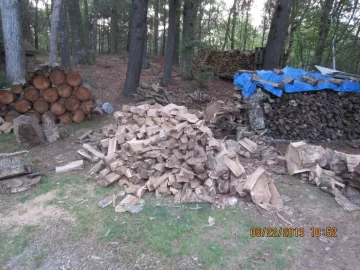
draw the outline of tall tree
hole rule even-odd
[[[58,50],[58,32],[60,15],[60,11],[62,3],[62,0],[54,0],[54,2],[51,20],[51,29],[50,42],[50,46],[49,61],[51,65],[53,65],[57,62]]]
[[[2,26],[4,41],[6,63],[6,67],[7,79],[9,83],[20,82],[24,82],[25,72],[25,56],[23,48],[23,43],[22,32],[20,22],[20,17],[19,0],[9,0],[5,1],[0,1],[1,18],[2,22]]]
[[[229,34],[230,28],[231,16],[233,11],[236,6],[236,0],[234,0],[232,8],[230,9],[227,23],[226,28],[225,37],[223,45],[222,50],[226,50],[225,49],[227,45],[227,42]]]
[[[290,12],[291,10],[292,0],[277,0],[276,8],[273,14],[270,29],[266,46],[265,54],[264,59],[264,63],[263,65],[264,69],[269,69],[278,68],[281,62],[281,58],[283,51],[285,39],[289,23]]]
[[[183,60],[182,67],[182,79],[189,80],[193,79],[193,74],[192,70],[194,53],[194,28],[197,11],[197,5],[200,3],[196,3],[192,0],[184,0],[183,23],[183,47],[182,62]]]
[[[164,0],[163,3],[163,30],[162,43],[161,52],[161,56],[165,56],[166,37],[166,23],[167,15],[166,4],[166,0]]]
[[[237,9],[236,11],[237,1],[235,0],[234,1],[232,9],[232,26],[231,31],[230,46],[231,50],[234,50],[235,38],[235,34],[236,22],[238,14]]]
[[[69,68],[71,67],[70,55],[69,42],[68,31],[67,10],[67,2],[70,0],[62,0],[62,3],[60,8],[60,12],[59,29],[60,44],[61,62],[64,67]]]
[[[99,7],[98,2],[100,0],[94,0],[94,5],[93,10],[94,8],[93,21],[92,38],[92,50],[95,55],[97,51],[97,42],[98,34],[97,36],[98,30],[98,11]]]
[[[117,1],[115,0],[113,0],[111,10],[111,16],[110,41],[110,52],[112,53],[116,53],[117,51],[117,23],[118,25],[117,18]]]
[[[88,1],[86,0],[84,0],[84,25],[85,43],[86,45],[88,50],[92,49],[91,48],[90,37],[90,24],[91,26],[90,19],[88,5]]]
[[[85,41],[84,31],[83,28],[81,14],[80,9],[79,0],[72,0],[70,6],[70,2],[67,3],[67,7],[71,28],[72,53],[72,58],[75,63],[83,64],[87,64],[91,63],[91,62]]]
[[[129,96],[130,94],[135,93],[137,88],[139,84],[141,72],[145,40],[147,24],[147,12],[148,0],[132,0],[132,15],[130,47],[129,54],[129,58],[126,77],[125,84],[122,94],[125,96]]]
[[[39,32],[38,34],[39,26],[39,13],[38,4],[39,0],[35,0],[35,15],[34,32],[34,40],[36,49],[39,49]]]
[[[158,55],[159,31],[159,0],[155,0],[155,4],[154,25],[154,55],[156,56]]]
[[[174,51],[174,45],[176,28],[177,14],[177,2],[180,0],[169,0],[169,19],[168,36],[167,47],[165,63],[164,72],[164,76],[162,82],[163,85],[166,86],[171,82],[171,75],[173,63]]]
[[[175,66],[179,66],[179,56],[180,38],[180,17],[181,1],[176,1],[176,26],[174,42],[174,46],[173,61],[173,65]]]

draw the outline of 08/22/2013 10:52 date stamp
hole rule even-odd
[[[310,231],[306,232],[305,228],[301,227],[252,227],[250,230],[250,236],[253,237],[304,237],[309,232],[311,237],[337,237],[337,228],[333,227],[323,227],[325,228],[317,227],[310,227]]]

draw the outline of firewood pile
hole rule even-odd
[[[210,71],[218,75],[228,75],[232,76],[239,70],[254,70],[255,60],[255,53],[251,51],[247,51],[235,50],[224,51],[212,49],[204,49],[199,51],[195,60],[195,66],[203,70]]]
[[[23,114],[31,117],[35,119],[37,123],[45,122],[45,119],[51,119],[62,124],[67,124],[73,122],[79,123],[87,116],[89,116],[92,111],[96,106],[95,102],[92,98],[92,91],[90,86],[83,82],[83,78],[78,72],[65,69],[60,66],[50,66],[44,65],[32,72],[28,72],[26,77],[27,81],[25,84],[21,83],[14,83],[10,89],[4,89],[0,90],[0,116],[4,117],[5,123],[12,123],[14,119]]]
[[[174,203],[204,201],[216,204],[221,196],[249,196],[253,202],[266,209],[281,208],[283,204],[272,180],[268,178],[263,168],[259,167],[249,176],[240,162],[242,156],[249,156],[257,152],[257,144],[249,139],[245,138],[239,142],[232,140],[218,140],[214,138],[211,131],[197,115],[190,113],[186,107],[169,104],[164,107],[158,104],[152,105],[145,104],[137,106],[124,105],[122,110],[113,114],[118,123],[108,125],[103,128],[103,137],[98,142],[84,143],[80,155],[94,162],[98,160],[88,174],[103,186],[107,186],[117,183],[125,188],[125,192],[129,195],[114,209],[118,212],[127,211],[126,206],[138,204],[140,199],[145,191],[154,191],[157,196],[166,195],[174,195]],[[72,170],[82,166],[82,161],[76,161],[58,169],[62,171]],[[108,205],[117,198],[109,197],[99,204]],[[82,135],[83,141],[87,137]]]
[[[132,94],[133,98],[134,97],[139,101],[146,101],[146,103],[155,104],[153,103],[158,103],[162,105],[166,105],[171,103],[171,97],[169,93],[167,92],[166,88],[161,86],[157,84],[153,84],[141,83],[137,89],[137,90],[136,94]]]
[[[360,95],[357,93],[341,93],[330,91],[322,91],[307,93],[284,94],[281,98],[269,99],[264,105],[264,109],[266,125],[269,129],[268,134],[275,138],[292,139],[301,139],[322,140],[326,139],[337,140],[351,140],[360,138]]]
[[[299,174],[303,180],[308,181],[312,184],[316,185],[324,191],[334,195],[335,199],[345,210],[350,211],[360,210],[360,155],[347,154],[327,148],[325,150],[322,146],[310,145],[302,141],[298,142],[290,143],[286,152],[287,171],[291,175]]]

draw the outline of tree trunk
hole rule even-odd
[[[167,49],[165,63],[164,72],[164,76],[162,82],[163,85],[166,86],[171,82],[171,75],[173,62],[175,33],[176,31],[176,22],[177,2],[179,2],[179,0],[169,0],[169,19],[168,36]]]
[[[180,1],[176,1],[176,26],[174,42],[174,46],[173,61],[173,65],[175,66],[179,66],[179,56],[180,38],[180,15],[181,3]]]
[[[112,53],[116,53],[117,51],[117,16],[116,5],[116,1],[114,1],[111,10],[111,17],[110,42],[110,52]]]
[[[166,20],[167,16],[166,9],[166,0],[164,0],[163,5],[164,9],[163,7],[163,34],[162,49],[162,53],[161,54],[163,58],[165,55],[166,38],[165,31],[166,33]]]
[[[72,52],[73,62],[81,64],[87,64],[91,63],[91,62],[87,48],[84,38],[84,32],[82,22],[80,9],[79,0],[73,0],[70,5],[67,6],[68,11],[71,28],[72,46]]]
[[[50,65],[54,65],[57,61],[58,49],[58,31],[60,15],[60,11],[62,3],[62,0],[54,0],[54,2],[51,20],[51,29],[50,44],[50,48],[49,59]]]
[[[39,12],[38,8],[38,4],[39,0],[35,0],[35,17],[34,34],[35,38],[34,36],[35,45],[34,43],[36,49],[39,49],[39,45],[38,38],[39,38],[38,31],[39,27],[38,23],[39,25],[38,12]]]
[[[247,50],[246,49],[248,34],[248,28],[249,14],[249,10],[247,9],[246,13],[246,17],[244,29],[243,42],[243,50]]]
[[[147,57],[147,30],[146,28],[145,34],[145,38],[144,49],[143,54],[142,69],[148,69],[150,67]]]
[[[234,50],[235,36],[236,20],[238,14],[236,10],[236,2],[238,1],[234,0],[234,3],[232,9],[233,9],[232,20],[231,37],[231,45],[230,43],[231,50]]]
[[[318,35],[318,41],[315,48],[315,53],[314,64],[321,65],[324,51],[326,46],[327,39],[329,32],[331,24],[330,18],[330,14],[333,6],[334,0],[325,0],[324,2],[323,0],[323,5],[321,8],[320,23]]]
[[[147,20],[147,12],[148,0],[133,0],[132,2],[133,10],[131,35],[129,57],[125,86],[122,92],[123,96],[127,96],[135,92],[139,84],[141,72],[142,62],[144,47],[146,30]]]
[[[193,79],[192,65],[194,54],[194,26],[197,10],[197,5],[191,0],[185,0],[184,4],[183,21],[183,52],[182,75],[183,80],[189,80]]]
[[[98,21],[98,0],[94,0],[94,13],[93,18],[92,41],[92,49],[94,53],[95,55],[97,51],[97,45]]]
[[[69,42],[68,35],[67,14],[66,12],[67,0],[63,0],[61,5],[60,12],[59,29],[60,45],[61,59],[62,65],[66,68],[70,68],[71,66],[70,55]]]
[[[88,6],[88,1],[86,0],[84,0],[84,15],[85,19],[84,22],[85,26],[84,24],[85,43],[87,47],[88,50],[91,50],[90,37],[89,35],[90,31],[90,20]]]
[[[158,54],[158,49],[159,31],[159,13],[159,0],[155,0],[155,8],[154,31],[154,55],[157,56]]]
[[[222,49],[222,50],[226,50],[225,49],[227,45],[227,42],[230,29],[231,16],[232,14],[233,8],[231,8],[229,13],[228,22],[227,20],[227,25],[225,33],[224,43]],[[234,0],[234,2],[233,7],[236,3],[236,0]]]
[[[7,79],[10,84],[12,84],[15,82],[25,82],[25,57],[23,47],[23,41],[21,28],[20,24],[19,7],[19,1],[15,0],[8,0],[6,1],[0,1],[1,16],[3,33],[6,62],[6,67]]]
[[[266,47],[264,59],[264,69],[268,69],[278,68],[280,64],[287,30],[289,24],[289,20],[292,2],[292,0],[278,0],[275,9],[272,19]]]

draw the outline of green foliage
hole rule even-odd
[[[201,85],[202,86],[206,88],[208,88],[213,77],[214,77],[214,73],[209,71],[202,71],[201,73],[200,71],[199,77],[199,81]]]
[[[0,72],[0,88],[7,88],[11,86],[9,82],[7,81],[6,74],[5,72]]]

